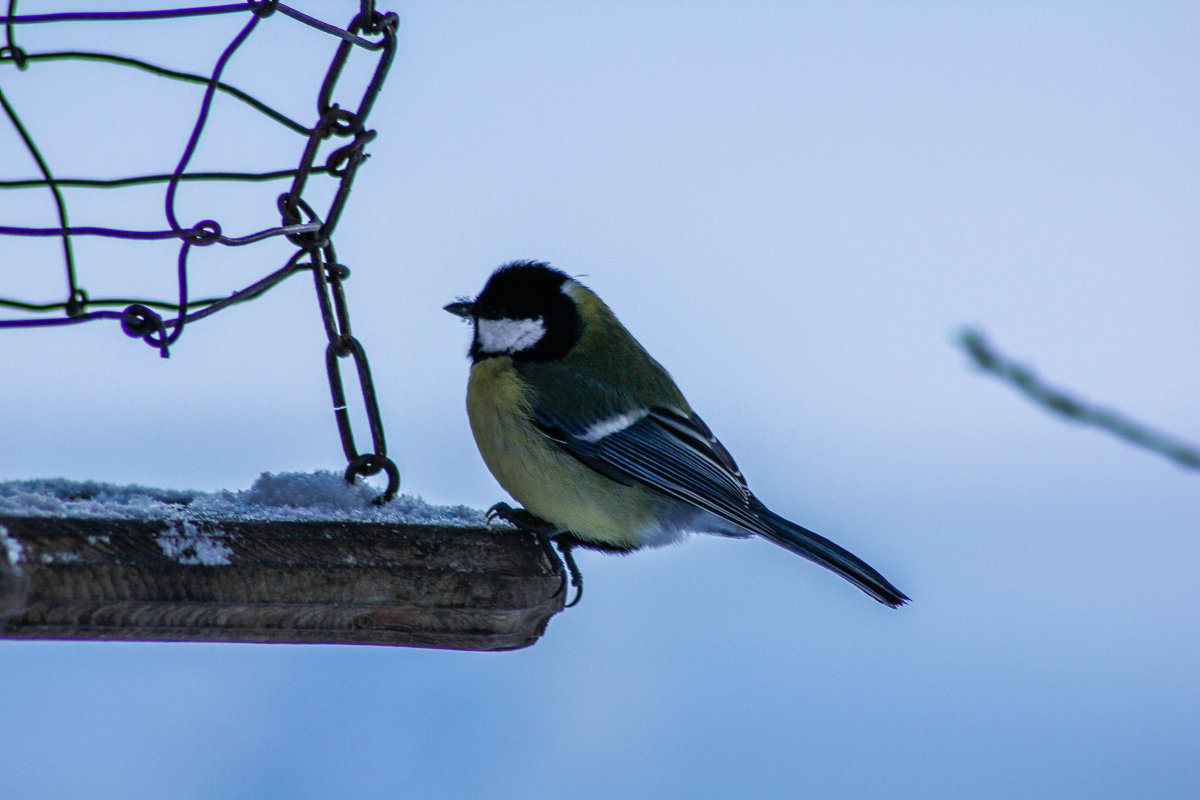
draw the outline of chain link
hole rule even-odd
[[[77,12],[17,15],[17,0],[8,0],[6,17],[1,18],[5,40],[0,46],[0,70],[8,63],[22,72],[42,60],[100,61],[142,70],[166,78],[206,86],[199,113],[174,172],[113,179],[56,178],[15,108],[0,90],[0,105],[42,177],[0,181],[0,189],[47,189],[53,196],[59,224],[55,227],[0,226],[0,236],[51,237],[61,240],[66,283],[65,300],[45,304],[0,297],[0,306],[33,313],[57,312],[59,316],[0,320],[0,328],[75,324],[100,319],[117,320],[126,334],[144,341],[166,358],[187,325],[233,304],[253,299],[298,272],[311,271],[327,339],[326,365],[337,426],[347,461],[346,479],[385,473],[388,483],[377,503],[394,498],[400,482],[397,466],[387,456],[383,427],[365,349],[352,334],[343,284],[351,272],[337,260],[331,237],[347,202],[357,170],[367,158],[365,148],[377,135],[365,125],[395,55],[398,16],[375,11],[374,0],[360,0],[358,12],[344,29],[272,0],[251,0],[238,4],[135,12]],[[223,50],[209,76],[177,71],[125,56],[85,51],[28,53],[16,43],[15,31],[22,25],[60,22],[162,20],[235,13],[247,14],[247,22]],[[225,66],[262,21],[276,13],[340,39],[317,96],[318,120],[311,126],[304,125],[221,80]],[[217,92],[232,97],[306,139],[298,167],[267,172],[187,172],[187,167],[206,129],[209,111]],[[92,298],[78,283],[72,238],[84,236],[110,237],[134,241],[176,239],[180,244],[176,267],[178,290],[174,301],[124,298]],[[218,220],[204,220],[186,226],[177,218],[175,198],[180,184],[191,181],[260,181],[291,178],[291,188],[277,198],[281,225],[239,236],[227,236]],[[225,298],[190,299],[187,267],[193,247],[243,246],[282,236],[297,249],[283,267]],[[169,230],[136,230],[70,225],[62,187],[111,189],[154,183],[165,184],[164,205]],[[354,362],[372,442],[371,453],[357,452],[339,362],[346,357]],[[342,72],[353,52],[368,52],[378,59],[362,96],[346,107],[335,101]],[[327,176],[336,181],[333,198],[323,218],[303,196],[311,176]],[[328,155],[323,165],[315,163],[323,143],[335,137],[351,140]]]

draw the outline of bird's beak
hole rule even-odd
[[[471,317],[473,309],[473,303],[469,301],[457,301],[444,306],[444,310],[454,315],[467,320]]]

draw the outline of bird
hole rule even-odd
[[[623,553],[672,543],[693,532],[743,538],[758,535],[845,578],[884,605],[896,608],[910,599],[864,561],[833,542],[769,510],[750,490],[732,456],[695,412],[665,368],[648,353],[597,294],[566,273],[540,260],[507,262],[493,272],[475,299],[461,298],[443,308],[473,325],[466,404],[470,426],[481,457],[496,480],[524,509],[498,503],[489,513],[567,545]],[[578,576],[573,560],[568,562],[573,578]]]

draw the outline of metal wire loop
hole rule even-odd
[[[388,481],[385,491],[372,502],[377,505],[381,505],[394,499],[400,487],[400,477],[398,469],[394,462],[386,458],[381,461],[372,454],[363,454],[352,460],[344,473],[345,480],[349,483],[353,483],[356,477],[366,477],[377,474],[382,471],[387,475]]]
[[[87,293],[81,289],[76,289],[71,292],[65,308],[65,312],[68,317],[75,317],[84,313],[88,304],[89,299]]]
[[[246,0],[249,9],[259,18],[265,18],[275,13],[279,4],[277,0]]]
[[[126,335],[135,338],[142,338],[156,331],[164,329],[161,315],[141,304],[134,304],[127,307],[122,313],[121,322],[122,329]]]
[[[222,234],[222,229],[219,223],[213,220],[202,220],[194,225],[191,229],[184,234],[185,239],[194,245],[203,246],[211,245],[219,240]]]
[[[358,167],[359,163],[367,158],[364,152],[365,147],[376,135],[376,131],[361,131],[356,136],[354,141],[332,152],[326,160],[325,167],[329,174],[340,178],[345,176]]]
[[[144,305],[138,304],[132,304],[123,311],[120,317],[122,329],[129,337],[141,339],[151,346],[159,349],[161,357],[165,358],[169,356],[168,346],[172,340],[167,333],[165,324],[161,315]]]
[[[25,70],[27,66],[27,54],[23,49],[15,45],[8,45],[0,47],[0,62],[8,60],[12,60],[19,70]]]

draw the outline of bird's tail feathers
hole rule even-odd
[[[764,524],[759,532],[773,542],[832,571],[853,583],[880,602],[894,608],[909,602],[909,598],[897,589],[877,571],[859,558],[833,542],[778,515],[758,503],[756,511]]]

